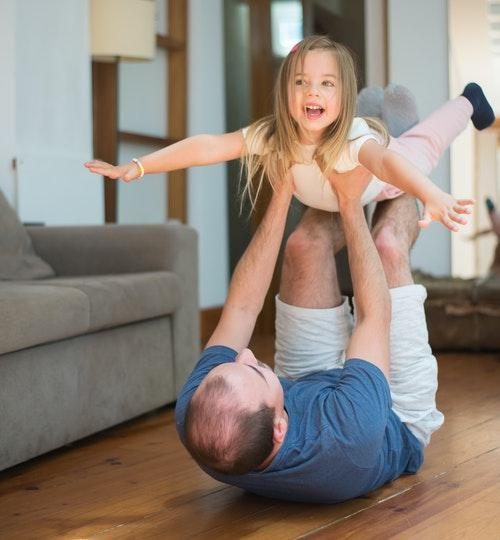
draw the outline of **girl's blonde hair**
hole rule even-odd
[[[273,189],[284,180],[292,165],[303,161],[299,140],[299,126],[291,116],[289,105],[297,68],[302,66],[308,52],[314,50],[323,50],[330,51],[335,55],[339,72],[340,110],[338,118],[326,129],[315,151],[314,157],[326,177],[331,173],[344,146],[356,112],[357,86],[355,63],[349,50],[343,45],[332,40],[326,36],[313,35],[306,38],[294,47],[281,64],[274,90],[274,113],[255,122],[248,128],[246,135],[246,151],[241,163],[246,172],[246,180],[242,196],[248,195],[253,210],[265,179],[267,177]],[[379,119],[365,118],[370,127],[374,129],[382,135],[386,145],[388,141],[387,131]]]

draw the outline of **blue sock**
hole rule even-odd
[[[465,87],[461,95],[469,100],[473,107],[473,112],[471,119],[476,129],[482,130],[492,125],[495,119],[495,115],[492,108],[483,92],[482,88],[477,83],[468,83]]]

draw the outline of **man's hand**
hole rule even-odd
[[[419,227],[426,227],[434,220],[440,222],[450,230],[455,232],[459,230],[459,225],[463,225],[467,224],[467,219],[463,216],[470,214],[475,201],[471,199],[461,199],[457,200],[449,194],[435,186],[424,202],[424,214],[422,218],[419,222]]]
[[[370,182],[372,175],[373,174],[362,166],[359,166],[354,169],[344,173],[332,172],[328,178],[331,185],[339,199],[339,204],[341,201],[358,201]]]

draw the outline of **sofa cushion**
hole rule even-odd
[[[15,212],[10,206],[2,192],[0,190],[0,280],[23,280],[44,278],[54,275],[54,271],[48,264],[35,254],[30,238],[24,227],[19,220]]]
[[[108,328],[171,314],[179,306],[181,286],[179,277],[174,273],[166,271],[102,276],[57,278],[40,281],[18,282],[0,282],[0,327],[2,331],[0,342],[0,354]]]
[[[171,314],[180,305],[181,289],[180,278],[172,272],[164,271],[130,274],[120,274],[100,276],[70,277],[62,277],[45,280],[44,283],[57,287],[77,289],[86,295],[89,307],[89,326],[87,331],[94,331]]]
[[[14,351],[76,335],[86,332],[89,326],[89,305],[86,295],[82,292],[73,288],[64,288],[47,285],[37,281],[25,283],[0,281],[0,326],[1,330],[0,349],[0,354]]]
[[[497,308],[497,318],[500,314],[497,307],[500,306],[500,275],[492,275],[478,281],[476,295],[477,301],[480,305],[487,306],[491,306],[495,305]]]
[[[427,289],[427,301],[436,301],[446,303],[450,302],[455,303],[472,302],[474,298],[474,287],[475,279],[466,279],[447,277],[437,277],[417,271],[413,274],[416,283],[423,284]]]

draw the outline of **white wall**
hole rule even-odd
[[[50,224],[100,223],[103,219],[102,180],[87,173],[82,164],[92,156],[90,69],[87,1],[43,0],[25,0],[15,3],[15,75],[16,97],[15,115],[16,131],[11,135],[16,139],[18,212],[23,221],[41,221]]]
[[[448,0],[388,0],[388,67],[389,81],[405,85],[412,90],[416,98],[420,117],[423,118],[449,99],[448,80]],[[422,232],[412,253],[412,266],[437,275],[449,275],[451,271],[451,241],[450,234],[441,224],[433,223],[430,227]],[[450,191],[450,175],[449,152],[442,159],[439,166],[430,175],[432,180],[444,190]]]
[[[119,182],[117,188],[117,222],[123,224],[160,223],[165,222],[167,213],[168,189],[167,174],[151,174],[140,181],[127,183]],[[141,144],[121,143],[119,147],[118,156],[119,163],[125,163],[136,157],[158,150],[159,148]]]
[[[188,30],[189,39],[188,60],[188,134],[211,133],[222,133],[225,129],[224,53],[223,44],[223,0],[190,0]],[[198,230],[200,249],[200,303],[203,308],[223,304],[227,292],[228,276],[228,240],[226,194],[226,165],[222,164],[208,167],[192,168],[188,174],[188,222]]]
[[[470,178],[474,185],[474,194],[477,202],[474,214],[474,231],[491,229],[491,223],[484,200],[488,197],[492,198],[496,204],[500,203],[500,165],[498,161],[499,151],[499,133],[494,130],[486,130],[479,132],[475,131],[475,151],[474,155],[475,167],[475,174]],[[483,276],[487,275],[494,257],[496,246],[498,241],[495,234],[488,234],[480,237],[474,242],[469,241],[466,243],[474,245],[474,276]]]
[[[12,168],[12,161],[16,154],[16,146],[15,137],[16,127],[15,110],[16,106],[15,93],[15,8],[14,0],[0,0],[0,71],[1,75],[0,92],[0,115],[2,127],[0,131],[0,188],[11,203],[15,205],[16,201],[15,193],[14,172]]]
[[[469,197],[476,198],[477,204],[466,235],[452,235],[453,275],[467,278],[484,274],[490,263],[495,244],[495,236],[484,236],[472,242],[469,238],[475,232],[489,227],[489,221],[484,204],[484,196],[489,196],[495,199],[500,188],[498,182],[499,167],[496,161],[496,134],[487,131],[477,132],[470,123],[465,132],[451,148],[452,193],[457,197]],[[489,33],[488,0],[477,0],[473,3],[468,0],[449,0],[450,48],[450,88],[452,95],[459,94],[467,82],[474,81],[480,83],[499,117],[500,113],[500,65],[495,65],[495,60],[490,51],[491,46]]]

